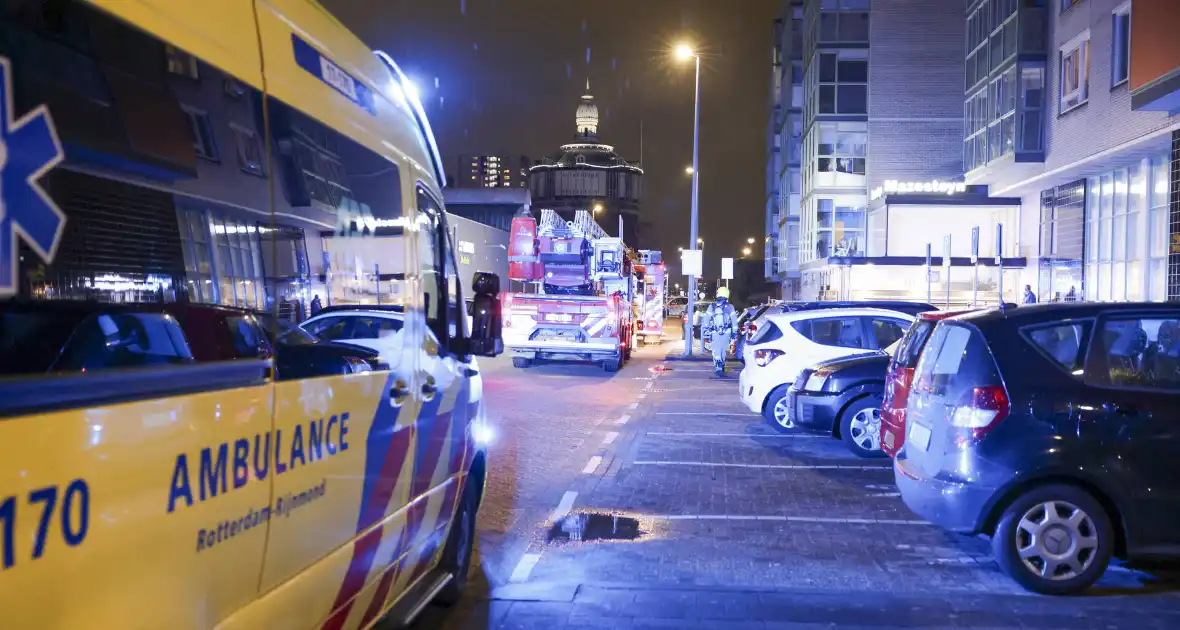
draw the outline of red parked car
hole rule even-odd
[[[891,458],[895,457],[904,442],[906,406],[915,368],[922,351],[938,321],[972,311],[963,309],[962,311],[936,311],[919,313],[916,320],[910,327],[898,346],[887,368],[881,412],[881,448]]]

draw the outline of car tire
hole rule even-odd
[[[991,541],[994,556],[1003,571],[1027,591],[1049,595],[1063,595],[1083,591],[1098,580],[1107,568],[1112,555],[1115,538],[1110,520],[1101,504],[1088,492],[1070,485],[1053,484],[1034,488],[1018,497],[1004,510]],[[1049,571],[1056,579],[1044,576]],[[1055,563],[1051,569],[1049,562]]]
[[[529,358],[521,357],[514,357],[512,360],[513,367],[518,368],[526,368],[530,366],[532,362]]]
[[[797,431],[795,427],[784,424],[783,421],[789,417],[786,414],[786,398],[788,386],[785,384],[777,387],[768,395],[764,403],[762,414],[765,421],[774,429],[780,433],[793,433]]]
[[[466,479],[462,500],[456,511],[455,521],[452,525],[440,562],[440,568],[452,574],[452,579],[437,595],[435,601],[440,604],[451,605],[458,601],[466,584],[470,569],[476,534],[476,517],[479,505],[479,487],[475,479],[468,475]]]
[[[853,401],[847,406],[838,420],[841,439],[851,452],[860,458],[878,458],[888,456],[881,448],[881,419],[880,412],[882,405],[881,399],[875,396],[870,396]],[[866,447],[866,441],[870,446]]]
[[[609,373],[614,373],[618,371],[620,367],[621,362],[621,358],[614,358],[612,359],[608,359],[602,362],[602,366],[604,370]]]

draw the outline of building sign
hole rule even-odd
[[[62,161],[64,153],[48,109],[43,105],[37,106],[17,120],[14,105],[11,66],[7,58],[0,57],[0,136],[0,228],[0,297],[16,294],[19,262],[18,240],[24,240],[47,264],[52,262],[66,222],[66,216],[40,186],[39,179]]]
[[[734,258],[721,258],[721,278],[727,280],[732,280],[734,277]]]
[[[466,241],[460,240],[458,242],[458,251],[463,254],[475,254],[475,247],[474,243]]]
[[[912,182],[892,180],[886,180],[883,185],[877,187],[871,191],[870,199],[875,200],[885,195],[894,194],[942,194],[951,195],[966,193],[966,184],[962,182],[950,182],[935,180],[924,182]]]
[[[687,276],[698,276],[702,275],[703,269],[703,252],[700,250],[681,250],[681,269],[683,274]]]

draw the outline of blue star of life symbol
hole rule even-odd
[[[14,110],[11,64],[7,58],[0,57],[0,163],[0,296],[13,295],[17,291],[18,238],[22,238],[46,262],[52,262],[67,218],[39,184],[39,179],[63,161],[64,153],[47,107],[43,105],[34,108],[19,119],[14,119]]]

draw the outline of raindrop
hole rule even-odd
[[[604,116],[605,118],[609,118],[610,116],[610,108],[608,107],[606,107],[604,111]]]
[[[461,14],[465,15],[466,9],[466,0],[460,0],[460,10]]]
[[[465,127],[464,130],[464,136],[465,138],[469,137],[469,128]]]
[[[479,50],[479,46],[477,42],[473,42],[473,48],[476,52],[477,51]]]
[[[439,96],[439,107],[441,110],[444,106],[445,102],[445,97],[443,96]]]
[[[625,80],[624,84],[627,89],[630,89],[631,83],[630,79],[628,76]]]
[[[586,62],[590,64],[591,58],[591,48],[587,46],[586,53]]]
[[[614,70],[617,68],[617,58],[612,58],[611,63],[611,69]]]
[[[582,33],[586,33],[588,28],[588,24],[586,19],[583,19],[581,26]]]
[[[572,76],[572,66],[571,62],[567,62],[566,70],[567,72],[567,78]]]
[[[434,86],[437,90],[440,86],[440,81],[439,77],[435,77],[434,80]]]

